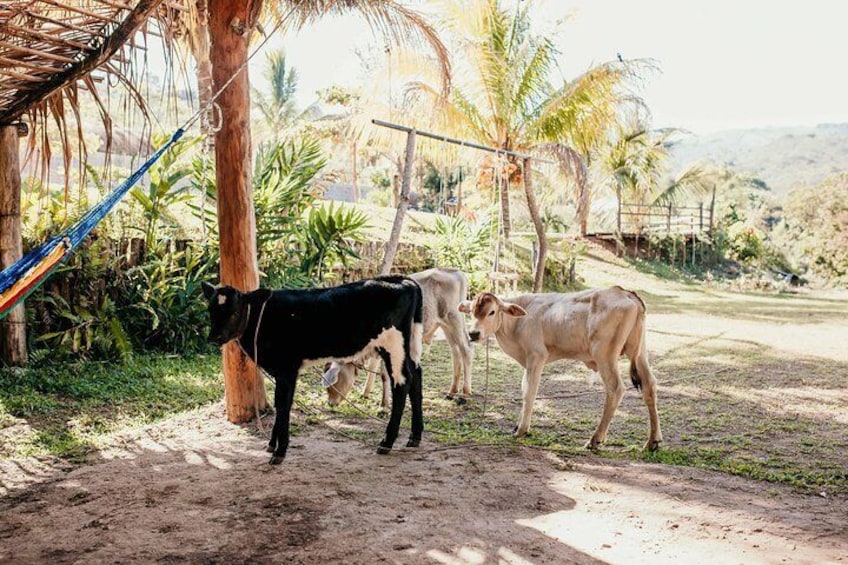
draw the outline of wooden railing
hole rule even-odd
[[[626,234],[647,233],[671,233],[691,235],[712,231],[713,223],[713,203],[705,206],[703,202],[696,206],[651,205],[623,202],[619,204],[617,223],[618,233]]]

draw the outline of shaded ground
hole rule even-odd
[[[3,468],[3,482],[10,489],[0,502],[0,563],[31,563],[527,563],[610,562],[627,563],[821,563],[845,561],[848,550],[848,519],[844,498],[802,495],[785,487],[759,483],[697,469],[630,462],[612,462],[590,457],[568,462],[540,450],[517,447],[442,448],[425,435],[424,447],[378,457],[370,447],[296,415],[301,430],[283,466],[270,467],[257,429],[227,424],[219,404],[116,437],[100,462],[71,469],[52,468],[48,463]]]

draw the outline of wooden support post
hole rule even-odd
[[[248,43],[253,16],[261,6],[261,0],[250,2],[232,2],[228,0],[208,0],[210,45],[214,90],[218,90],[234,75],[239,74],[221,94],[217,101],[222,110],[222,128],[216,133],[215,144],[217,197],[220,246],[220,267],[221,283],[231,285],[243,291],[255,290],[259,285],[256,240],[256,229],[251,180],[251,143],[249,121],[249,80],[247,67],[241,68],[248,58]],[[255,366],[235,342],[223,347],[223,367],[227,416],[232,423],[244,422],[253,418],[256,408],[264,410],[267,402],[263,381]]]
[[[19,130],[17,125],[0,125],[0,268],[5,269],[22,257],[21,214],[21,178],[19,156]],[[0,321],[0,360],[7,365],[24,365],[27,361],[25,313],[23,302],[10,311],[6,317]]]
[[[354,140],[352,147],[352,195],[353,203],[358,203],[360,199],[358,184],[357,157],[357,144]]]
[[[671,229],[671,224],[672,208],[672,204],[670,203],[668,204],[667,219],[667,233],[669,233],[670,235]]]
[[[402,184],[398,201],[396,214],[389,240],[387,243],[383,261],[380,268],[380,275],[386,275],[390,273],[394,259],[399,243],[404,217],[409,205],[409,193],[412,177],[412,172],[415,152],[416,132],[413,128],[407,134],[407,140],[405,154],[405,159]]]
[[[622,209],[621,192],[620,188],[616,188],[617,204],[617,233],[620,235],[622,231]]]

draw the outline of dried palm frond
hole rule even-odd
[[[170,25],[190,9],[175,0],[141,0],[134,2],[107,0],[33,0],[28,2],[0,1],[0,72],[5,77],[0,86],[0,124],[6,125],[21,121],[28,122],[31,132],[27,145],[27,166],[45,180],[49,174],[53,147],[59,147],[67,192],[73,158],[79,159],[80,176],[84,176],[88,148],[84,136],[95,126],[84,119],[83,108],[92,105],[104,129],[104,153],[108,156],[112,148],[112,130],[115,114],[140,109],[145,120],[149,120],[145,100],[138,88],[139,69],[146,65],[146,57],[136,56],[147,47],[147,36],[155,35],[164,43],[166,52],[174,48]],[[116,111],[109,102],[113,85],[123,85],[127,94],[123,110]]]

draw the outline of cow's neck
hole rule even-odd
[[[248,300],[245,327],[238,340],[241,347],[244,351],[254,362],[258,363],[256,356],[256,349],[261,338],[262,324],[265,312],[265,307],[268,301],[267,299],[260,304],[253,304]]]

